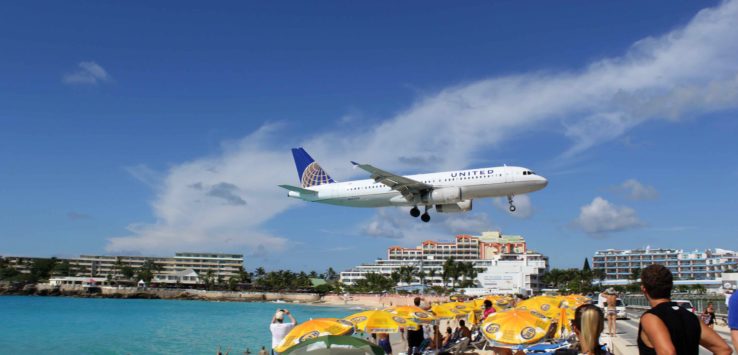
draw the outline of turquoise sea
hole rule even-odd
[[[151,300],[95,299],[60,297],[2,296],[0,300],[0,354],[215,354],[219,344],[224,352],[230,348],[230,354],[243,354],[247,347],[255,355],[263,344],[269,350],[271,341],[268,325],[276,309],[288,308],[299,321],[322,317],[344,317],[359,311],[342,308],[289,304],[218,302],[175,300]]]

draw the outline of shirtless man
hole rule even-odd
[[[605,310],[605,314],[608,321],[608,332],[611,338],[616,334],[617,330],[616,324],[617,316],[616,304],[617,302],[617,294],[613,288],[609,288],[599,296],[604,299],[606,307]]]

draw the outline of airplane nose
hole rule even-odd
[[[548,180],[545,178],[541,176],[538,177],[540,177],[539,184],[541,189],[546,187],[548,184]]]

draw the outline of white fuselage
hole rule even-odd
[[[452,203],[480,198],[511,196],[533,192],[544,188],[548,183],[546,179],[536,174],[527,174],[531,170],[521,167],[505,166],[412,175],[406,177],[432,186],[433,190],[443,190],[447,188],[456,191],[457,187],[460,193],[458,201],[447,201],[442,203]],[[397,206],[431,205],[440,203],[419,199],[414,201],[409,201],[397,191],[383,184],[370,179],[364,179],[313,186],[308,189],[318,192],[314,194],[302,194],[298,192],[290,191],[288,196],[302,199],[308,201],[344,206],[357,207],[374,207]]]

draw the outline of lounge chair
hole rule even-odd
[[[470,339],[466,337],[460,339],[457,343],[455,343],[446,349],[446,351],[454,355],[459,355],[465,352],[469,346],[470,342]]]

